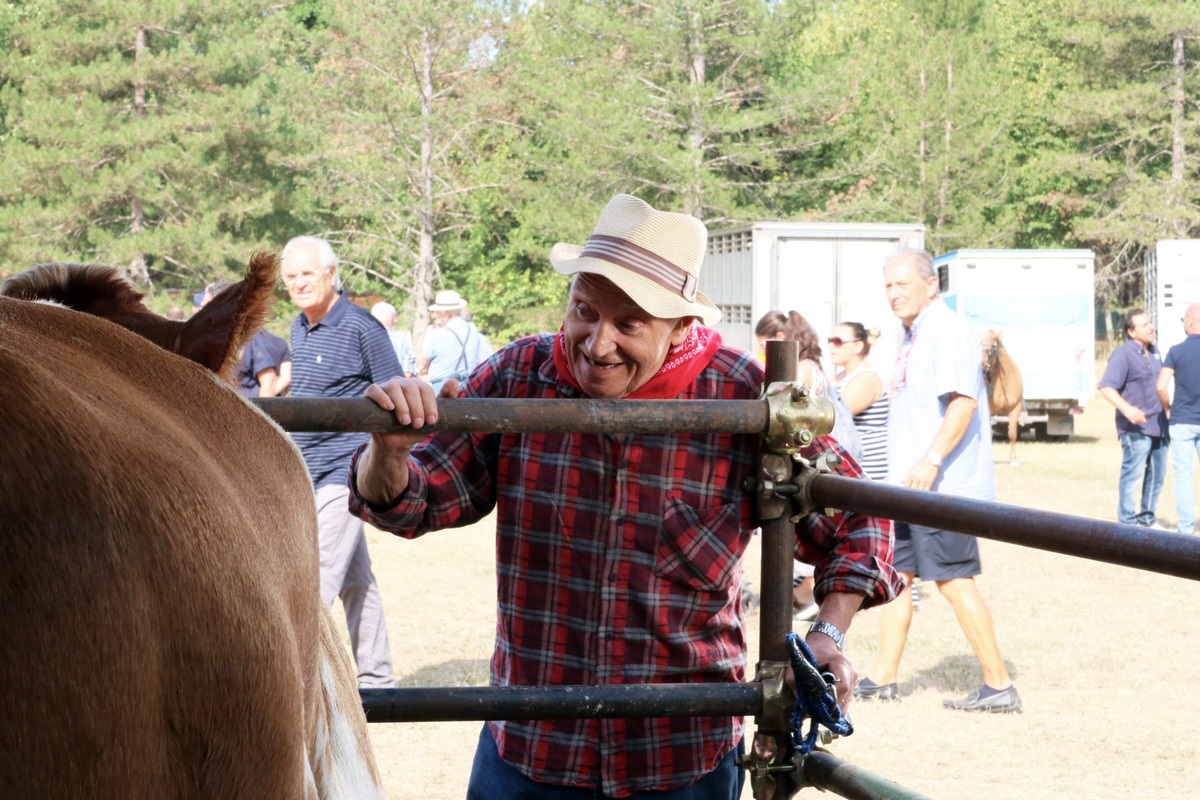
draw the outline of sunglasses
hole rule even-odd
[[[854,339],[845,340],[839,337],[831,337],[826,340],[829,344],[835,347],[839,347],[845,344],[861,341],[862,340]]]

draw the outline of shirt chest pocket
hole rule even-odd
[[[662,528],[659,536],[654,573],[657,577],[701,590],[720,591],[727,589],[735,576],[744,545],[740,523],[739,506],[735,502],[708,509],[697,509],[669,496],[665,509]]]

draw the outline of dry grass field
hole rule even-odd
[[[925,588],[901,669],[901,703],[857,703],[850,709],[857,733],[828,747],[838,757],[936,798],[1040,798],[1193,800],[1200,790],[1200,583],[983,540],[982,589],[993,611],[1001,647],[1026,705],[1023,715],[969,715],[941,709],[941,698],[965,693],[979,682],[978,668],[946,602],[930,586]],[[401,686],[484,685],[494,629],[494,563],[490,520],[468,529],[441,532],[410,542],[369,530],[370,548],[383,595]],[[1109,405],[1097,397],[1077,421],[1077,435],[1068,443],[1019,443],[1020,467],[1007,465],[1007,444],[994,445],[1000,501],[1112,521],[1120,455]],[[458,800],[463,797],[480,722],[372,725],[372,739],[392,800]],[[850,634],[849,651],[860,671],[867,670],[875,651],[877,618],[870,610],[859,615]],[[1175,522],[1170,472],[1158,510],[1169,526]],[[746,575],[758,578],[757,550],[752,550]],[[752,663],[757,655],[757,616],[752,616]]]

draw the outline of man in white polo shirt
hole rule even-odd
[[[884,265],[885,289],[894,314],[903,322],[905,332],[892,383],[888,430],[888,480],[910,488],[993,501],[995,497],[989,404],[981,366],[979,337],[938,297],[939,284],[931,256],[923,250],[902,249],[889,256]],[[990,613],[974,578],[982,571],[977,540],[972,536],[897,522],[894,565],[909,585],[915,577],[934,582],[950,604],[982,668],[983,684],[963,698],[943,701],[944,708],[999,713],[1021,711],[1021,699],[1007,672],[996,638]],[[912,593],[907,591],[880,610],[880,643],[872,671],[856,685],[855,696],[866,699],[899,699],[897,675],[912,618]]]

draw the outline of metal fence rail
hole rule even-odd
[[[817,475],[811,482],[811,498],[816,505],[852,509],[858,512],[1063,554],[1140,569],[1192,580],[1200,580],[1200,537],[992,502],[912,490],[906,488],[830,475]]]
[[[450,398],[438,400],[439,422],[423,427],[423,431],[526,433],[623,433],[696,432],[761,434],[766,433],[768,421],[767,405],[764,401],[690,400],[564,400],[489,398]],[[299,432],[384,432],[405,430],[392,414],[366,399],[332,398],[254,398],[253,402],[288,431]]]
[[[759,714],[762,708],[762,689],[758,683],[658,684],[587,686],[583,685],[476,687],[450,687],[359,690],[369,722],[408,722],[519,719],[555,719],[726,716],[751,716]]]
[[[1132,567],[1200,581],[1200,538],[1169,532],[986,501],[954,497],[832,475],[815,475],[806,489],[815,506],[841,508],[1083,558]],[[686,401],[446,399],[439,401],[439,421],[425,430],[473,432],[618,432],[647,433],[668,431],[766,433],[768,413],[765,401]],[[300,432],[331,431],[403,431],[392,415],[368,400],[270,398],[253,401],[285,429]]]

